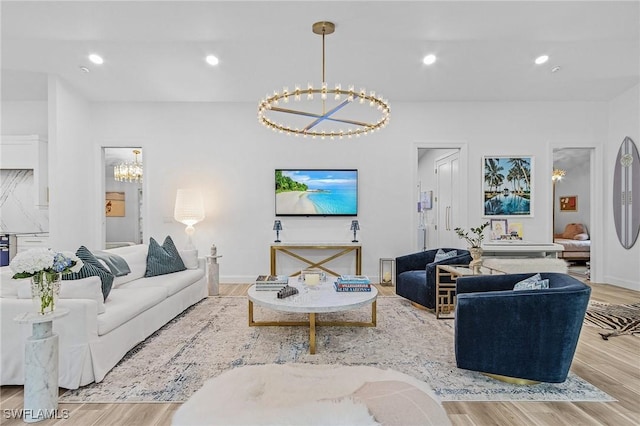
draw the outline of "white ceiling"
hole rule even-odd
[[[123,162],[131,162],[135,160],[136,156],[133,150],[136,149],[142,152],[137,156],[138,162],[143,162],[143,153],[141,147],[128,147],[126,148],[104,148],[104,163],[106,167],[112,167]]]
[[[578,167],[589,167],[591,154],[592,149],[584,148],[564,148],[562,149],[557,149],[553,151],[553,167],[561,169],[570,169]]]
[[[305,2],[243,1],[103,1],[77,1],[15,2],[1,1],[2,72],[2,100],[46,100],[46,74],[53,73],[68,81],[90,101],[256,101],[272,90],[321,81],[321,37],[310,32],[313,22],[327,19],[336,23],[336,32],[326,38],[326,82],[371,89],[393,101],[607,101],[640,82],[640,1],[465,1],[309,1]],[[94,51],[106,59],[103,66],[92,65],[86,56]],[[215,69],[204,63],[205,54],[215,54],[221,61]],[[439,59],[431,68],[421,63],[427,53],[436,53]],[[551,60],[543,66],[533,65],[533,58],[546,52]],[[91,73],[81,73],[79,66],[90,67]],[[549,71],[556,65],[563,67],[556,74]]]

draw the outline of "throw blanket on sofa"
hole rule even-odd
[[[125,260],[121,256],[103,251],[94,251],[93,253],[96,258],[103,261],[108,267],[113,275],[117,277],[126,275],[131,272],[129,266]]]

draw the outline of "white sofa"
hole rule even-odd
[[[69,315],[54,321],[54,330],[59,336],[59,387],[75,389],[93,382],[100,382],[126,353],[184,310],[207,296],[207,288],[204,259],[183,259],[188,270],[144,279],[148,246],[143,244],[106,250],[125,258],[131,270],[130,274],[115,278],[113,287],[106,301],[102,302],[101,284],[98,276],[75,281],[63,281],[57,307],[70,309]],[[32,332],[30,325],[16,323],[13,319],[21,313],[34,310],[30,297],[29,280],[11,280],[11,270],[4,266],[1,272],[0,312],[1,320],[1,344],[0,385],[19,385],[24,383],[24,341]]]

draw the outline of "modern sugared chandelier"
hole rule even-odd
[[[138,155],[142,152],[136,148],[133,152],[135,156],[135,161],[123,162],[114,166],[114,178],[116,181],[127,182],[142,182],[143,174],[143,167],[142,163],[138,161]]]
[[[319,88],[310,83],[304,88],[296,84],[292,90],[285,86],[281,92],[277,91],[261,100],[258,107],[258,118],[259,122],[277,132],[298,136],[326,139],[358,137],[379,130],[388,124],[390,116],[389,103],[373,91],[368,92],[363,88],[356,90],[352,84],[343,89],[341,83],[329,88],[325,78],[325,36],[335,32],[335,23],[324,21],[313,23],[312,32],[322,36],[322,82]],[[300,105],[300,109],[287,108],[291,101]],[[346,116],[347,111],[352,115]]]
[[[553,169],[552,176],[552,180],[554,183],[560,180],[566,175],[566,171],[562,169]]]

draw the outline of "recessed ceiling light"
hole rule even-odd
[[[430,55],[426,55],[423,59],[423,63],[426,65],[431,65],[436,62],[437,59],[435,55],[433,54],[428,54]]]
[[[91,62],[95,64],[99,65],[103,64],[104,61],[102,57],[96,54],[90,54],[88,57]]]
[[[560,69],[561,71],[561,67],[559,66],[554,66],[551,70],[552,73],[555,73],[559,71]]]
[[[542,55],[538,57],[534,60],[535,64],[540,65],[545,63],[549,60],[549,56],[547,55]]]
[[[205,59],[207,63],[213,66],[215,66],[219,64],[219,60],[216,56],[212,55],[208,55]]]

